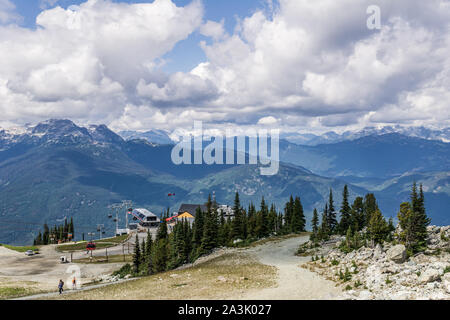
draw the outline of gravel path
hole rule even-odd
[[[341,292],[341,290],[335,286],[334,282],[326,280],[311,271],[301,268],[300,265],[310,260],[310,257],[299,257],[294,255],[299,245],[308,241],[308,236],[304,236],[277,242],[273,242],[254,248],[249,249],[248,252],[256,255],[260,262],[264,264],[274,266],[278,268],[278,285],[275,287],[252,291],[241,296],[237,299],[250,300],[310,300],[337,299]]]

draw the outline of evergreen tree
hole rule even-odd
[[[293,206],[292,214],[291,227],[291,231],[295,233],[297,233],[305,231],[305,219],[302,205],[299,197],[296,197]]]
[[[317,239],[319,226],[318,225],[319,221],[317,209],[315,208],[314,207],[313,216],[311,222],[312,230],[311,239],[312,241],[316,241]]]
[[[146,243],[145,239],[142,239],[141,246],[140,245],[141,252],[140,257],[141,261],[140,265],[143,266],[144,266],[145,262],[146,254]]]
[[[368,229],[369,234],[370,238],[372,241],[373,245],[382,243],[386,240],[387,236],[387,224],[380,210],[378,209],[373,213],[371,214],[371,218],[369,222]]]
[[[248,235],[250,238],[254,238],[257,237],[256,230],[256,209],[253,203],[250,203],[248,210]]]
[[[349,194],[347,185],[345,185],[343,191],[343,198],[341,207],[340,212],[341,215],[339,227],[340,232],[342,235],[347,232],[348,228],[351,227],[352,222],[351,215],[351,209],[348,200]]]
[[[215,248],[217,244],[217,232],[215,232],[215,225],[218,223],[213,220],[217,220],[217,219],[212,211],[211,196],[209,196],[207,204],[207,212],[205,216],[203,234],[200,250],[199,254],[203,254],[211,252]]]
[[[204,221],[204,215],[199,206],[196,210],[196,214],[194,223],[193,228],[193,251],[197,251],[201,244],[202,239],[203,235]]]
[[[425,202],[423,189],[423,185],[421,183],[419,192],[419,196],[417,200],[417,207],[416,220],[415,229],[417,241],[417,247],[419,250],[425,248],[427,244],[426,239],[427,241],[427,226],[430,226],[431,220],[427,216],[425,208]]]
[[[325,207],[322,216],[321,225],[318,231],[318,240],[326,240],[329,238],[330,232],[328,224],[328,204],[325,204]]]
[[[145,262],[147,275],[151,275],[153,272],[152,254],[153,246],[153,241],[152,236],[149,230],[147,232],[147,236],[145,248],[146,249],[145,254]]]
[[[44,232],[42,238],[42,244],[47,245],[50,243],[50,231],[48,226],[45,222],[44,227]]]
[[[42,235],[40,231],[39,232],[39,233],[37,237],[36,237],[34,241],[34,245],[40,245],[44,244],[42,242]]]
[[[330,234],[332,234],[336,232],[337,230],[337,224],[336,213],[334,205],[332,189],[330,189],[328,207],[327,217],[328,219],[328,226]]]
[[[364,199],[361,197],[357,197],[354,201],[352,205],[351,212],[351,222],[352,230],[356,231],[360,231],[364,228],[365,224],[364,209]]]
[[[420,196],[417,192],[417,186],[415,182],[412,187],[411,198],[411,203],[406,202],[400,205],[400,211],[398,215],[399,223],[402,230],[400,238],[408,249],[409,255],[420,251],[426,248],[426,244],[427,234],[426,230],[431,221],[427,216],[425,211],[423,190],[421,185]]]
[[[285,211],[285,229],[286,233],[291,233],[292,231],[292,222],[294,214],[294,200],[292,195],[291,194],[289,201],[286,203],[284,211]]]
[[[267,220],[268,212],[268,208],[265,202],[264,197],[262,197],[261,206],[260,210],[257,214],[256,221],[256,233],[258,238],[263,238],[268,236]]]
[[[162,272],[166,270],[168,258],[167,249],[167,242],[168,240],[164,238],[154,242],[156,243],[153,246],[153,272],[155,273]]]
[[[277,231],[276,224],[277,226],[277,214],[276,209],[274,204],[272,204],[268,214],[268,227],[269,233],[276,233]]]
[[[378,207],[376,199],[373,193],[372,193],[365,195],[364,206],[364,227],[369,225],[372,214],[374,214],[378,209]]]
[[[135,245],[133,257],[133,261],[134,273],[137,274],[139,273],[141,261],[141,252],[139,243],[138,234],[136,234],[135,243]]]
[[[244,239],[243,230],[243,226],[242,209],[240,203],[239,194],[237,191],[235,194],[234,206],[233,207],[234,217],[232,221],[232,238],[233,240],[240,239]]]
[[[227,238],[228,238],[227,234],[226,221],[223,213],[221,213],[219,218],[220,220],[219,224],[218,241],[218,245],[221,246],[226,246],[227,244]]]
[[[71,217],[69,227],[69,233],[73,234],[72,235],[72,239],[75,239],[75,232],[74,228],[73,217]]]
[[[162,220],[160,224],[157,232],[156,241],[162,240],[163,239],[167,240],[168,236],[167,224],[166,217],[167,219],[167,214],[163,214]],[[169,208],[168,211],[169,213]]]
[[[183,256],[185,260],[185,262],[189,262],[191,260],[192,242],[192,232],[190,222],[184,219],[183,220],[183,252]]]

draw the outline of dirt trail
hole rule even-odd
[[[294,255],[301,243],[308,241],[308,236],[303,237],[293,238],[278,242],[271,242],[264,245],[253,248],[247,250],[247,252],[255,255],[261,263],[277,267],[278,271],[278,284],[276,287],[259,290],[254,290],[244,294],[236,298],[246,300],[307,300],[336,299],[341,292],[332,281],[325,280],[314,273],[300,267],[300,265],[310,260],[310,257],[299,257]]]

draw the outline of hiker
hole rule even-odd
[[[72,281],[72,289],[75,290],[76,288],[76,278],[74,277]]]
[[[60,294],[62,294],[63,290],[64,282],[61,280],[60,280],[58,285],[59,293]]]

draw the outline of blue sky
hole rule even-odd
[[[252,14],[259,8],[264,8],[265,4],[265,0],[203,0],[205,11],[204,19],[219,22],[224,19],[226,29],[228,33],[233,33],[236,23],[236,18],[243,18]],[[200,41],[208,41],[208,39],[197,32],[193,32],[188,39],[178,42],[173,50],[163,57],[166,61],[166,65],[162,69],[170,73],[179,71],[183,72],[187,72],[205,60],[205,55],[199,44]],[[42,12],[43,4],[42,0],[13,0],[17,11],[23,18],[23,26],[32,29],[36,27],[35,23],[37,15]],[[59,0],[52,6],[47,5],[48,8],[59,6],[65,9],[72,5],[77,5],[86,1],[84,0]],[[136,3],[150,3],[154,1],[134,0],[113,0],[113,2]],[[190,3],[192,0],[174,0],[173,2],[178,6],[184,6]]]

